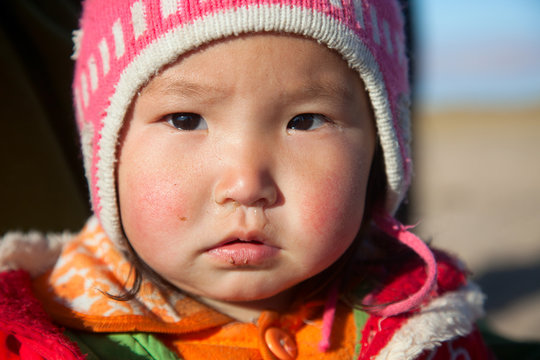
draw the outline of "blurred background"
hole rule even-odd
[[[464,260],[487,295],[487,321],[497,332],[511,338],[522,340],[540,339],[540,0],[410,0],[413,29],[415,76],[414,139],[415,169],[409,219],[420,224],[415,230],[425,239],[431,239],[433,245],[455,252]]]
[[[410,17],[415,99],[413,122],[416,174],[408,208],[410,222],[419,222],[417,232],[434,245],[458,254],[468,265],[476,280],[487,294],[488,323],[499,333],[516,340],[540,340],[540,0],[410,0],[405,9]],[[81,0],[1,0],[0,5],[0,162],[2,169],[0,180],[0,235],[7,231],[36,229],[46,231],[79,230],[89,213],[87,193],[71,104],[71,31],[76,28]]]

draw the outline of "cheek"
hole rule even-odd
[[[152,219],[159,220],[166,219],[168,215],[175,213],[179,216],[184,216],[184,209],[182,205],[185,203],[185,197],[181,189],[177,184],[161,181],[159,175],[153,174],[149,177],[145,176],[136,176],[132,177],[129,185],[128,208],[140,218],[139,220],[147,221]]]
[[[362,217],[364,205],[364,194],[356,189],[360,187],[350,183],[337,176],[330,176],[323,180],[315,182],[314,186],[310,192],[306,193],[306,197],[303,201],[302,208],[305,209],[303,220],[305,224],[312,228],[318,235],[329,236],[341,236],[343,231],[350,230],[359,226]]]
[[[185,185],[174,179],[180,179],[175,174],[175,168],[168,164],[157,162],[151,153],[142,151],[133,154],[138,161],[131,161],[131,156],[123,158],[119,168],[119,198],[122,221],[125,230],[130,240],[135,236],[143,238],[159,233],[163,233],[182,224],[189,215],[187,213],[189,201]]]
[[[136,234],[146,235],[150,232],[163,231],[180,222],[187,217],[185,206],[186,202],[186,196],[181,190],[181,186],[173,183],[161,180],[163,176],[154,173],[150,176],[139,174],[129,177],[125,189],[121,190],[120,195],[120,204],[123,226],[133,229]]]
[[[347,237],[354,238],[360,226],[364,210],[365,194],[370,165],[369,157],[364,157],[342,152],[339,156],[331,156],[326,158],[322,166],[317,167],[312,175],[301,202],[303,225],[316,236],[333,239]]]

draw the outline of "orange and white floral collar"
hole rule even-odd
[[[131,265],[122,253],[118,251],[106,235],[96,219],[91,218],[81,233],[65,245],[53,269],[34,280],[34,291],[54,320],[65,326],[94,332],[143,331],[165,333],[181,333],[215,327],[233,321],[231,318],[211,309],[176,291],[164,291],[146,279],[143,280],[139,294],[134,299],[127,301],[117,301],[106,294],[122,294],[133,280],[130,276]]]

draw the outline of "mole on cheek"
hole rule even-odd
[[[173,217],[181,221],[185,221],[188,219],[184,212],[184,208],[183,204],[185,204],[184,197],[180,192],[176,186],[167,186],[162,182],[149,180],[151,181],[142,181],[136,186],[139,189],[138,196],[132,198],[137,202],[134,205],[139,207],[145,214],[147,216],[164,219],[171,218]]]

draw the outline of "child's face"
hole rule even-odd
[[[200,297],[226,302],[271,299],[325,269],[338,259],[352,243],[361,225],[367,181],[375,143],[375,130],[363,83],[338,55],[313,41],[296,37],[272,35],[252,35],[219,42],[184,57],[151,80],[136,99],[124,133],[118,170],[119,195],[122,223],[128,239],[139,256],[158,273],[175,286]]]

